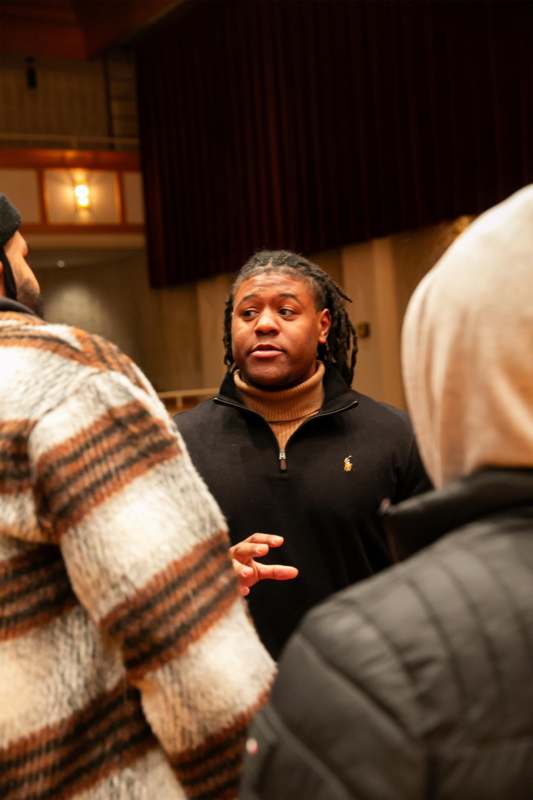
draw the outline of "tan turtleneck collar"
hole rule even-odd
[[[318,362],[317,369],[311,377],[302,383],[288,389],[277,391],[267,391],[245,383],[237,370],[234,374],[235,385],[241,394],[243,402],[247,407],[261,415],[268,423],[276,436],[280,449],[284,449],[291,436],[304,421],[318,412],[322,406],[324,401],[323,379],[325,370],[323,362]]]

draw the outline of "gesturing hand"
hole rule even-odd
[[[273,580],[282,581],[294,579],[298,574],[298,569],[292,566],[264,564],[254,560],[268,554],[270,548],[280,547],[284,541],[282,536],[264,533],[254,533],[242,541],[234,545],[230,549],[234,569],[238,579],[241,596],[249,595],[251,587],[261,580]]]

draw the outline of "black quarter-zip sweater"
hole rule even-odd
[[[229,372],[226,376],[217,396],[174,418],[193,461],[226,516],[233,544],[256,532],[276,533],[285,537],[284,547],[273,551],[264,561],[294,565],[299,569],[299,577],[289,582],[265,581],[253,587],[249,597],[250,611],[262,640],[275,658],[306,611],[329,595],[376,572],[388,564],[387,553],[371,522],[384,497],[394,504],[429,487],[406,414],[350,389],[335,369],[328,366],[324,379],[325,401],[319,413],[307,419],[291,437],[285,449],[285,461],[280,461],[279,445],[268,423],[257,413],[246,408]]]

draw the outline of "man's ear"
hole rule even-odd
[[[320,312],[319,319],[319,338],[318,340],[320,344],[325,344],[331,327],[331,315],[329,309],[325,308]]]

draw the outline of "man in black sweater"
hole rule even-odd
[[[384,521],[392,548],[405,562],[334,596],[310,613],[286,647],[268,707],[256,717],[246,749],[250,753],[239,800],[400,800],[531,800],[533,790],[533,465],[533,186],[519,191],[478,218],[450,248],[414,291],[406,312],[402,338],[402,365],[408,402],[421,452],[436,489],[388,509]]]
[[[260,567],[254,559],[278,543],[256,532],[266,532],[284,537],[279,559],[299,570],[296,579],[283,583],[261,582],[250,595],[250,610],[262,640],[275,658],[305,612],[328,595],[370,575],[389,564],[387,549],[370,522],[384,499],[395,503],[428,487],[409,422],[404,413],[350,389],[357,353],[355,332],[345,308],[346,295],[324,271],[302,257],[283,251],[257,253],[242,269],[233,286],[226,306],[224,338],[228,370],[218,395],[175,419],[195,465],[226,515],[233,543],[249,540],[235,547],[234,557],[242,559],[253,580]],[[280,572],[267,577],[290,578],[296,573]],[[265,561],[275,560],[269,552]]]

